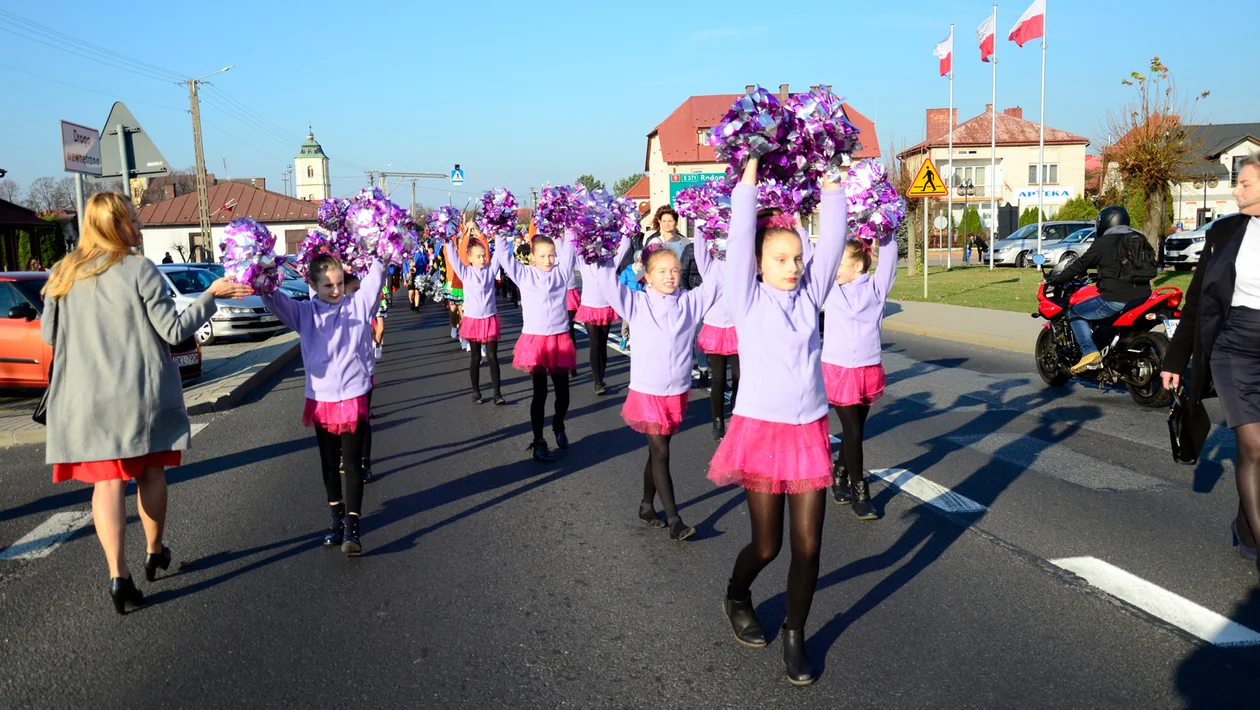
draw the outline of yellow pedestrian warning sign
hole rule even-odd
[[[943,197],[948,195],[948,188],[940,174],[930,159],[926,157],[924,161],[920,167],[906,195],[907,198],[924,197]]]

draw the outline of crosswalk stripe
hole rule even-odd
[[[892,468],[868,471],[869,475],[947,514],[976,514],[988,511],[988,507],[921,476],[901,468]]]
[[[49,519],[12,545],[0,551],[0,561],[30,560],[46,557],[72,535],[92,522],[92,513],[88,511],[55,512]]]
[[[1232,647],[1260,645],[1260,634],[1219,614],[1104,561],[1091,557],[1077,557],[1054,560],[1051,563],[1082,578],[1093,586],[1215,646]]]

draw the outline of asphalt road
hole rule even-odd
[[[319,545],[327,518],[313,437],[300,423],[304,375],[297,361],[233,411],[195,419],[194,447],[172,480],[168,541],[181,568],[143,588],[151,604],[119,618],[107,601],[107,570],[89,524],[39,559],[0,560],[0,703],[6,707],[167,706],[328,707],[353,703],[384,707],[751,707],[1158,707],[1252,705],[1260,689],[1260,646],[1224,648],[1202,642],[1170,620],[1107,594],[1051,560],[1094,557],[1252,629],[1260,629],[1260,602],[1254,568],[1231,551],[1227,526],[1235,506],[1229,433],[1215,432],[1208,461],[1193,470],[1170,462],[1163,412],[1140,411],[1123,392],[1043,388],[1026,357],[910,336],[891,337],[885,347],[891,388],[868,423],[867,465],[872,469],[902,469],[951,490],[930,504],[882,483],[873,484],[880,522],[859,522],[846,507],[828,504],[820,585],[807,630],[810,651],[826,668],[814,687],[794,689],[784,679],[776,630],[783,620],[787,551],[760,576],[752,591],[773,643],[761,652],[737,646],[719,607],[731,565],[749,532],[740,490],[714,487],[703,477],[712,454],[706,393],[695,389],[683,432],[673,440],[672,467],[683,515],[700,533],[681,545],[636,520],[645,445],[619,418],[629,360],[611,356],[608,397],[595,398],[582,353],[568,428],[573,445],[549,466],[528,460],[528,379],[505,367],[506,408],[469,401],[465,355],[448,336],[444,314],[429,305],[418,318],[399,304],[390,314],[386,351],[377,373],[374,470],[381,478],[365,494],[364,556],[354,561]],[[76,484],[51,485],[41,446],[5,450],[0,470],[0,546],[10,546],[56,514],[88,510],[89,490]],[[133,501],[127,549],[140,581],[143,540]],[[967,502],[972,512],[941,513],[942,502]],[[509,306],[504,323],[514,337],[520,318]]]

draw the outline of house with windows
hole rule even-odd
[[[1047,125],[1045,131],[1044,165],[1038,170],[1040,124],[1024,119],[1022,107],[1012,107],[994,115],[994,105],[988,104],[984,113],[961,123],[957,123],[957,109],[926,109],[926,140],[899,153],[898,157],[913,174],[928,156],[948,180],[953,196],[953,221],[960,224],[964,210],[974,205],[984,224],[989,225],[992,200],[995,196],[997,205],[1011,204],[1021,210],[1038,204],[1040,197],[1047,216],[1051,217],[1065,201],[1083,194],[1085,187],[1085,170],[1088,139]],[[933,198],[932,214],[945,214],[948,202],[947,198]],[[996,172],[992,166],[991,147],[994,123],[996,127]],[[953,132],[953,153],[949,148],[951,128]]]
[[[1260,123],[1237,123],[1231,124],[1189,126],[1190,139],[1196,148],[1185,170],[1187,180],[1173,185],[1170,194],[1173,201],[1173,220],[1185,229],[1193,229],[1215,218],[1237,212],[1238,208],[1231,192],[1237,184],[1238,167],[1243,157],[1260,151]]]

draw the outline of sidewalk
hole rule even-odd
[[[1028,354],[1034,354],[1036,339],[1045,322],[1042,318],[1031,318],[1031,310],[1027,313],[1012,312],[923,302],[888,301],[884,324],[885,330],[933,337]]]
[[[185,402],[189,415],[198,415],[231,408],[249,392],[299,355],[300,349],[297,333],[285,332],[261,342],[248,341],[209,348],[203,351],[203,375],[184,389]],[[43,443],[45,439],[45,428],[30,419],[38,400],[38,394],[31,396],[0,396],[0,448],[29,444]]]

